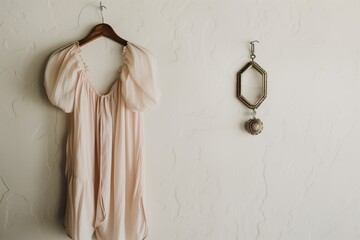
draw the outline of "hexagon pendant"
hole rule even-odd
[[[254,110],[258,108],[265,99],[267,95],[267,74],[265,70],[253,60],[249,62],[237,73],[237,97],[243,104],[249,108]],[[261,88],[257,95],[250,100],[251,95],[247,95],[247,91],[249,91],[244,84],[246,72],[253,69],[254,74],[259,77],[253,81],[261,79]],[[246,122],[245,127],[248,132],[253,135],[257,135],[261,132],[263,128],[263,124],[260,119],[256,118],[255,119],[255,115]]]
[[[260,105],[265,99],[267,95],[267,74],[265,70],[261,67],[254,61],[251,61],[248,63],[238,72],[237,77],[237,98],[249,108],[251,109],[255,109],[259,107]],[[243,76],[246,71],[251,69],[252,68],[253,69],[261,75],[262,87],[261,93],[254,103],[252,102],[245,97],[245,90],[242,83],[243,79]]]

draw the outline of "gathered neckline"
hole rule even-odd
[[[92,89],[96,96],[103,98],[110,96],[114,90],[121,80],[122,71],[126,64],[126,54],[128,47],[129,44],[131,44],[129,41],[128,44],[124,46],[122,51],[121,52],[123,63],[121,67],[119,67],[117,79],[112,83],[110,88],[107,92],[107,93],[102,94],[98,92],[98,91],[91,82],[88,74],[89,68],[86,63],[83,59],[82,54],[82,50],[80,46],[79,42],[75,42],[75,45],[76,49],[75,54],[77,57],[82,66],[84,77],[83,79],[86,84],[90,86],[91,90]]]

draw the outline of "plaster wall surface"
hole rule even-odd
[[[359,103],[360,81],[360,1],[354,0],[220,0],[103,0],[107,8],[104,12],[105,19],[123,38],[147,48],[155,55],[158,65],[158,80],[162,93],[162,101],[157,110],[145,112],[146,150],[145,177],[146,200],[145,204],[149,229],[148,240],[329,240],[360,239],[360,107]],[[0,240],[68,240],[62,225],[66,194],[64,171],[66,135],[69,123],[67,115],[49,103],[43,85],[43,75],[46,62],[52,52],[69,43],[83,38],[95,24],[101,22],[97,1],[76,0],[0,0]],[[249,60],[249,42],[256,39],[261,43],[256,45],[257,62],[268,72],[268,96],[257,111],[264,124],[264,131],[259,136],[250,136],[242,125],[250,117],[250,112],[235,96],[236,74]],[[83,47],[83,55],[90,69],[90,78],[99,91],[105,92],[116,77],[115,72],[122,63],[120,46],[108,40],[100,39]]]

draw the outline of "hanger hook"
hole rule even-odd
[[[102,19],[102,23],[104,23],[104,19],[103,12],[104,9],[107,9],[105,5],[104,6],[100,0],[100,11]]]
[[[251,59],[254,60],[256,56],[255,53],[255,48],[254,43],[256,43],[254,42],[259,43],[259,41],[255,40],[250,42],[251,48],[250,47],[251,55]]]

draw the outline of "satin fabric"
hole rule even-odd
[[[48,61],[45,72],[45,89],[51,103],[70,115],[70,127],[67,140],[66,151],[66,164],[65,173],[68,185],[65,218],[64,222],[68,236],[75,240],[90,240],[95,231],[98,240],[142,240],[146,238],[147,228],[143,199],[143,111],[156,106],[160,98],[160,92],[156,84],[156,72],[155,60],[149,51],[129,42],[122,52],[124,62],[118,78],[107,94],[99,94],[89,81],[87,73],[88,69],[81,56],[81,49],[77,41],[55,52]]]

